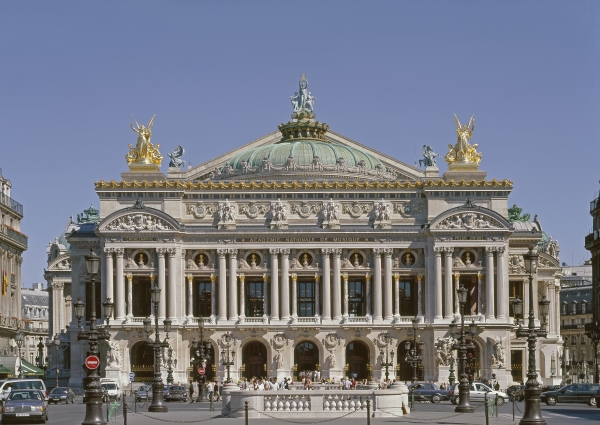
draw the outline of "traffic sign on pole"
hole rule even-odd
[[[95,355],[91,355],[87,357],[85,361],[85,366],[89,369],[96,369],[98,368],[100,363],[100,359],[96,356]]]
[[[202,367],[198,369],[198,373],[201,375],[204,375],[205,373],[205,368]]]
[[[133,382],[134,380],[135,374],[134,372],[130,372],[129,375],[130,382]]]

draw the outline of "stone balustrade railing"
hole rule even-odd
[[[370,400],[372,417],[387,417],[402,416],[409,411],[408,396],[408,388],[402,384],[395,384],[392,388],[384,390],[371,389],[353,390],[325,389],[307,390],[266,391],[242,390],[236,386],[230,385],[223,388],[222,414],[232,417],[244,417],[245,402],[248,401],[249,417],[254,418],[279,418],[283,419],[296,417],[300,411],[305,418],[333,418],[348,415],[351,419],[355,414],[358,419],[366,414],[367,400]]]

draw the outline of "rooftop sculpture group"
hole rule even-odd
[[[299,91],[290,97],[293,107],[292,119],[315,119],[314,108],[314,102],[316,99],[308,90],[308,82],[305,74],[302,74],[299,84]]]
[[[130,152],[126,155],[127,165],[138,164],[153,165],[160,166],[162,162],[163,157],[158,150],[160,146],[158,143],[155,147],[151,141],[152,133],[151,129],[156,115],[154,115],[147,126],[141,125],[134,119],[136,127],[130,124],[132,130],[138,134],[137,142],[135,147],[129,144]]]
[[[472,133],[474,129],[474,119],[473,115],[467,125],[461,125],[455,113],[454,117],[457,128],[458,139],[456,144],[454,147],[449,144],[449,151],[445,157],[446,162],[449,164],[457,163],[466,164],[473,164],[478,165],[482,158],[482,154],[476,151],[478,145],[476,144],[471,145],[469,142],[472,136]]]

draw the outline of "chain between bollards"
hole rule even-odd
[[[370,425],[370,412],[371,402],[369,397],[367,400],[367,425]]]
[[[247,401],[245,401],[245,425],[248,425],[248,418],[249,402]]]

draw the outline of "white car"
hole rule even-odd
[[[509,397],[505,392],[496,391],[484,384],[475,382],[470,385],[470,401],[479,401],[483,402],[485,398],[485,394],[487,393],[488,398],[496,396],[498,401],[498,406],[503,405],[505,401],[509,399]],[[451,402],[456,405],[459,401],[459,392],[458,383],[455,383],[450,389],[448,395]]]
[[[117,381],[112,379],[106,378],[101,378],[100,381],[102,387],[106,389],[109,396],[109,399],[114,400],[119,400],[121,399],[121,395],[119,386]]]

